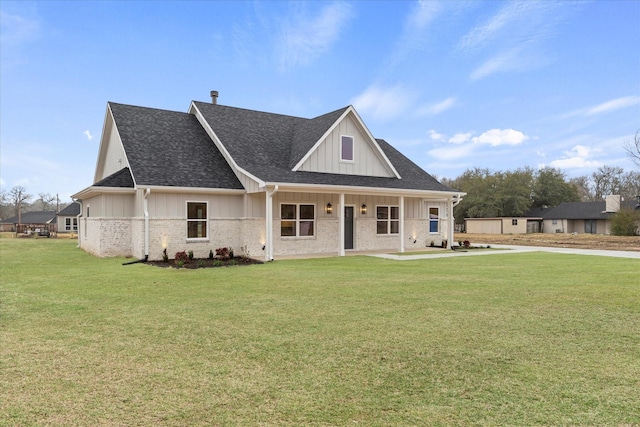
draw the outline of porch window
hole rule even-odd
[[[518,220],[516,219],[512,219],[512,226],[517,226],[518,224]]]
[[[354,161],[354,138],[350,136],[341,136],[341,161],[345,161],[352,162]]]
[[[78,227],[77,218],[65,218],[65,231],[77,231]]]
[[[399,206],[376,206],[377,230],[377,235],[399,234]]]
[[[281,204],[281,237],[313,237],[315,234],[315,205],[311,204]]]
[[[429,207],[429,232],[432,233],[439,233],[439,208],[437,207]]]
[[[207,237],[208,221],[207,210],[207,202],[187,202],[187,239],[206,239]]]

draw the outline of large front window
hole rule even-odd
[[[377,235],[392,234],[399,234],[399,206],[376,206],[377,228]]]
[[[281,204],[281,237],[307,237],[314,236],[315,232],[315,205],[309,204]]]
[[[187,239],[202,239],[207,238],[207,226],[208,222],[207,217],[207,202],[187,202]]]

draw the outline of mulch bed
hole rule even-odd
[[[195,258],[188,261],[179,266],[175,259],[171,259],[167,261],[147,261],[146,264],[158,267],[170,268],[196,269],[201,268],[210,268],[253,265],[258,264],[263,264],[263,262],[249,257],[235,257],[224,260],[226,259]]]

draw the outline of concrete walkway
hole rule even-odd
[[[376,257],[393,260],[404,261],[423,259],[469,256],[478,256],[502,254],[508,254],[532,252],[543,252],[599,256],[605,256],[623,258],[640,259],[640,252],[628,251],[597,250],[587,249],[547,247],[507,245],[491,244],[491,248],[500,250],[475,250],[465,251],[464,249],[443,251],[430,254],[417,254],[413,255],[407,254],[401,255],[378,253],[369,255]],[[486,246],[484,243],[479,246]]]

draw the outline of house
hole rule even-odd
[[[528,216],[524,217],[507,217],[485,218],[465,218],[464,220],[466,233],[471,234],[522,234],[539,232],[539,222],[543,219],[539,217]]]
[[[610,234],[610,220],[612,216],[622,208],[635,209],[640,209],[640,204],[635,201],[623,201],[620,195],[607,195],[605,201],[595,202],[566,202],[562,203],[556,207],[545,210],[542,215],[543,219],[542,231],[545,233],[580,233],[603,234]]]
[[[61,210],[57,215],[57,229],[59,233],[73,233],[77,232],[78,228],[78,217],[80,213],[80,203],[73,202]]]
[[[56,212],[54,211],[30,211],[30,212],[22,212],[19,219],[18,215],[0,221],[0,231],[7,231],[16,232],[22,234],[31,234],[38,233],[44,235],[48,235],[56,232],[55,222]]]
[[[193,251],[195,257],[202,257],[219,247],[233,247],[236,252],[270,260],[277,256],[300,254],[326,254],[345,255],[345,251],[384,250],[402,251],[427,246],[431,241],[449,246],[453,239],[453,208],[465,194],[443,185],[382,139],[374,138],[354,108],[350,106],[310,119],[225,106],[217,103],[217,91],[211,91],[212,103],[192,101],[186,113],[108,102],[93,184],[72,196],[82,206],[79,221],[79,247],[98,256],[131,256],[139,258],[160,259],[165,248],[170,257],[178,251]]]

